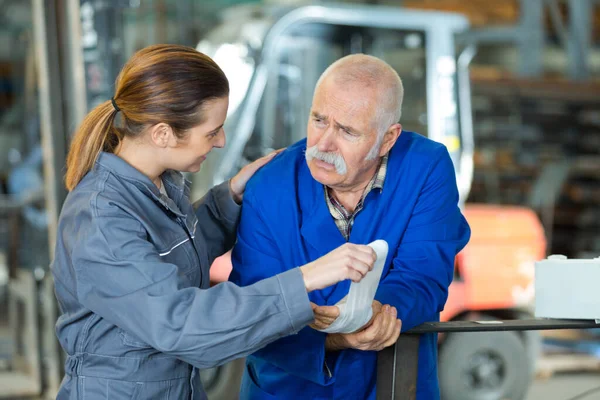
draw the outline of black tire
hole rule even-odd
[[[531,383],[530,374],[530,365],[527,353],[521,337],[515,332],[478,332],[474,333],[452,333],[447,336],[439,351],[439,378],[441,394],[441,398],[445,400],[521,400],[525,397]]]
[[[200,376],[206,393],[209,400],[235,400],[239,399],[240,388],[242,376],[245,368],[245,359],[238,359],[218,367],[202,370],[200,372]]]
[[[534,380],[537,370],[537,362],[542,353],[542,338],[539,331],[519,331],[514,333],[516,333],[522,341],[524,345],[528,360],[531,381]],[[533,315],[525,311],[513,310],[499,310],[494,312],[498,314],[480,313],[471,313],[468,319],[473,320],[482,321],[503,319],[507,320],[518,319],[530,319],[534,318]]]

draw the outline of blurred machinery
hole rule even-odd
[[[41,314],[42,280],[48,267],[49,260],[47,231],[48,223],[44,194],[43,161],[40,139],[40,124],[37,103],[37,77],[35,65],[35,54],[27,9],[22,3],[4,0],[2,7],[4,12],[0,18],[5,32],[14,43],[20,43],[7,54],[3,53],[2,66],[10,65],[10,86],[4,82],[0,118],[0,316],[0,394],[0,398],[16,398],[41,394],[43,384],[43,361],[40,329],[43,324]]]
[[[293,8],[246,7],[234,9],[223,19],[227,21],[198,44],[198,49],[212,56],[228,75],[231,86],[230,114],[225,128],[230,139],[226,148],[195,177],[195,186],[218,183],[233,175],[242,165],[274,149],[286,146],[304,137],[315,83],[327,66],[348,53],[366,53],[380,57],[395,68],[403,80],[406,94],[403,111],[402,124],[406,129],[416,131],[446,145],[455,164],[461,204],[473,230],[471,242],[457,258],[454,280],[446,307],[442,315],[442,320],[465,319],[518,318],[531,315],[534,262],[545,256],[545,238],[541,223],[534,211],[523,207],[486,205],[466,203],[473,177],[473,154],[474,148],[469,66],[476,48],[455,43],[455,37],[470,28],[467,19],[457,14],[371,6],[324,5]],[[532,379],[539,346],[539,337],[534,333],[498,332],[495,339],[496,347],[491,350],[475,338],[462,334],[451,334],[440,338],[439,371],[442,394],[444,399],[523,398]],[[239,372],[239,362],[205,372],[206,385],[216,398],[227,398],[225,392],[238,389],[231,383]],[[231,266],[227,254],[217,261],[211,270],[214,283],[227,279]]]
[[[598,149],[600,145],[600,87],[587,83],[532,81],[522,77],[541,77],[545,41],[559,42],[565,48],[567,74],[574,79],[586,79],[592,70],[585,56],[591,46],[592,0],[569,0],[560,8],[557,0],[512,0],[493,4],[488,1],[402,0],[404,6],[436,9],[447,3],[449,10],[475,11],[477,17],[490,7],[508,26],[496,29],[460,15],[365,5],[298,7],[252,5],[227,9],[219,26],[204,36],[217,6],[190,1],[82,0],[42,1],[0,0],[2,27],[19,40],[11,40],[11,68],[0,63],[0,75],[13,74],[18,87],[0,86],[0,106],[11,105],[0,117],[0,301],[2,317],[0,333],[0,398],[39,396],[53,398],[60,382],[62,362],[53,327],[56,315],[51,276],[47,272],[58,212],[66,194],[62,181],[64,162],[70,132],[94,104],[110,97],[116,73],[127,55],[143,45],[163,41],[192,44],[194,37],[205,37],[196,47],[214,57],[229,77],[231,86],[230,110],[227,123],[228,147],[211,155],[194,181],[194,198],[235,173],[241,166],[274,148],[286,146],[305,136],[307,118],[315,82],[327,65],[344,55],[361,51],[388,60],[404,80],[406,96],[402,125],[447,145],[454,161],[463,209],[474,231],[470,245],[456,258],[455,278],[442,320],[462,319],[517,318],[531,314],[534,262],[546,256],[546,239],[554,252],[582,258],[600,255]],[[537,335],[500,332],[494,349],[485,348],[476,340],[459,334],[440,337],[440,377],[445,399],[520,397],[527,390],[540,344]],[[469,69],[476,43],[512,43],[517,48],[517,79],[486,68]],[[202,372],[211,399],[235,397],[243,363],[239,362]],[[231,263],[226,255],[216,262],[211,276],[215,283],[227,279]],[[555,27],[555,36],[544,34],[544,5]],[[29,13],[32,20],[15,29],[14,20]],[[559,18],[568,7],[568,28]],[[501,51],[491,63],[508,60]],[[23,93],[23,98],[11,99],[6,93]]]

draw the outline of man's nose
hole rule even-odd
[[[335,151],[335,147],[334,138],[335,133],[333,127],[329,126],[325,131],[319,140],[317,144],[317,149],[322,152],[330,152]]]

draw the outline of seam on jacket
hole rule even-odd
[[[156,196],[148,186],[140,180],[122,175],[115,171],[108,168],[104,166],[106,169],[106,173],[105,171],[106,177],[105,182],[108,181],[108,175],[112,176],[118,181],[122,180],[130,183],[135,185],[140,184],[144,185],[144,188],[148,190],[152,195],[156,197]],[[184,215],[183,212],[169,209],[169,211],[176,215]],[[167,208],[166,204],[161,204]],[[175,200],[171,199],[173,202]],[[104,185],[103,188],[104,190]]]
[[[197,227],[198,221],[198,219],[196,215],[195,218],[195,222],[192,229],[191,235],[192,239],[195,239],[195,235]]]
[[[94,217],[99,217],[98,211],[97,200],[99,194],[105,190],[105,185],[108,178],[108,172],[104,171],[100,171],[99,174],[101,178],[95,186],[98,186],[90,198],[90,208]]]
[[[131,340],[127,338],[127,332],[120,328],[118,328],[118,333],[123,343],[124,344],[131,347],[142,348],[147,348],[152,347],[148,344],[140,341]]]
[[[92,210],[93,215],[97,218],[101,218],[105,217],[98,213],[98,204],[97,206],[98,197],[103,198],[107,201],[111,202],[110,198],[102,195],[99,190],[104,190],[105,185],[101,185],[103,187],[94,192],[90,199],[90,207]],[[184,243],[184,242],[190,238],[187,238],[182,241],[181,242],[181,237],[171,241],[165,247],[169,250],[160,249],[157,244],[154,244],[157,252],[160,256],[164,256],[169,254],[177,247]],[[137,231],[144,236],[147,232],[142,223],[133,215],[128,212],[117,206],[117,208],[127,216],[131,221],[137,223]],[[196,224],[194,227],[194,233],[195,231],[198,220],[196,217]],[[108,216],[109,218],[115,216]],[[192,240],[194,237],[192,235]]]
[[[281,298],[283,298],[283,302],[285,306],[290,326],[291,327],[293,332],[297,331],[293,323],[293,321],[290,309],[287,303],[287,301],[284,295],[283,296],[284,290],[284,288],[280,279],[280,278],[279,274],[276,275],[281,294],[277,295]]]
[[[190,240],[190,238],[187,238],[182,241],[178,243],[169,250],[165,252],[161,253],[159,253],[159,256],[165,256],[169,254],[176,248]]]
[[[83,329],[82,330],[81,340],[78,346],[78,353],[83,353],[88,338],[89,328],[90,328],[92,323],[96,321],[99,317],[98,315],[92,312],[90,316],[84,325]]]
[[[148,356],[139,357],[119,356],[113,356],[95,353],[85,352],[81,352],[80,354],[85,356],[86,355],[96,357],[116,360],[120,359],[133,360],[148,360]],[[151,356],[152,360],[161,360],[159,359],[171,360],[175,359],[175,357],[167,355],[163,355],[165,356]]]
[[[85,375],[78,375],[77,378],[90,378],[101,379],[106,380],[110,382],[116,382],[123,383],[121,382],[140,384],[152,383],[169,382],[179,380],[184,380],[182,379],[188,380],[190,376],[183,376],[165,379],[159,380],[153,380],[133,381],[118,379],[108,378],[104,375],[100,376],[87,374]]]
[[[163,247],[162,245],[160,249],[156,243],[153,244],[156,249],[157,253],[160,255],[164,254],[165,255],[169,253],[176,247],[177,247],[182,244],[187,240],[189,240],[189,238],[186,233],[182,235],[177,235],[180,236],[175,239],[168,242],[168,244]],[[142,226],[142,230],[139,232],[143,234],[145,233],[145,231],[142,225],[139,221],[135,220]],[[185,235],[185,239],[181,239],[183,235]],[[136,217],[132,217],[133,220]]]
[[[215,205],[220,215],[222,215],[224,220],[232,224],[238,223],[239,219],[239,209],[238,212],[238,217],[234,219],[227,218],[225,207],[221,207],[221,201],[215,201]],[[230,180],[228,180],[221,184],[210,190],[216,189],[217,193],[221,188],[225,182],[227,182],[227,188],[222,190],[226,192],[226,197],[231,201],[235,203],[232,196],[230,189]],[[213,193],[213,196],[217,198],[222,197],[220,193],[216,197]],[[236,206],[241,207],[241,204]]]

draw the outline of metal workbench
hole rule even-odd
[[[416,400],[418,361],[418,352],[420,335],[427,333],[474,332],[509,331],[547,330],[568,329],[587,329],[600,328],[600,324],[592,320],[533,319],[522,319],[520,320],[470,321],[428,322],[402,333],[395,345],[389,347],[379,352],[378,356],[377,377],[377,400],[401,399],[406,400]]]

